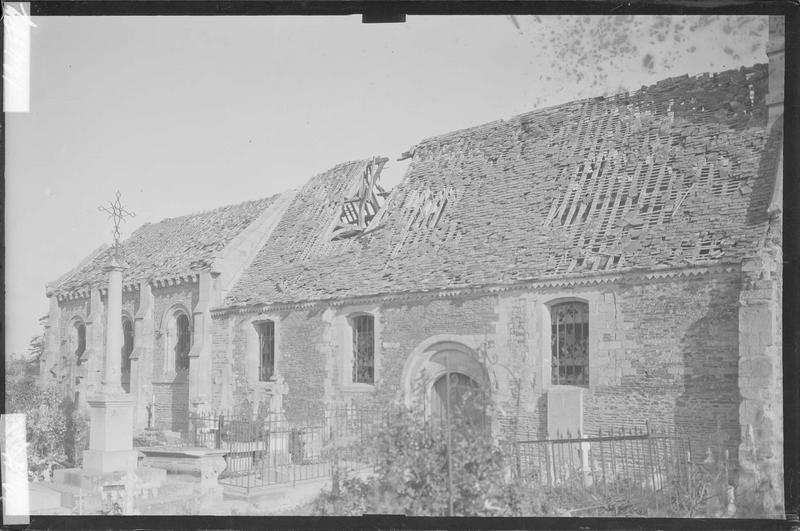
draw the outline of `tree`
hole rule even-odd
[[[53,466],[76,466],[80,464],[82,452],[88,445],[88,421],[84,412],[78,410],[69,398],[65,398],[61,389],[54,385],[43,388],[39,386],[38,375],[39,362],[44,350],[44,335],[40,334],[31,338],[27,354],[20,357],[10,357],[6,359],[6,413],[23,413],[26,417],[26,433],[29,480],[41,480],[48,479]]]
[[[612,94],[689,72],[711,72],[766,62],[765,48],[767,39],[768,16],[751,15],[690,15],[686,16],[640,15],[570,16],[515,16],[510,19],[519,34],[530,39],[531,46],[539,57],[549,57],[553,62],[543,68],[540,80],[552,80],[556,86],[568,86],[576,91],[579,97],[592,97]],[[637,81],[639,86],[629,86]]]

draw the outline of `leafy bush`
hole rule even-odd
[[[8,388],[8,412],[26,414],[26,431],[28,470],[29,480],[48,480],[53,466],[66,464],[67,456],[64,443],[67,435],[66,417],[62,408],[62,395],[57,388],[38,389],[35,384],[22,385],[17,381]]]
[[[61,408],[65,417],[65,425],[66,429],[64,443],[64,448],[68,463],[72,466],[78,467],[82,465],[83,451],[89,448],[89,417],[85,410],[80,409],[74,401],[67,397],[62,401]]]
[[[64,398],[62,390],[55,386],[41,388],[31,367],[35,363],[34,359],[18,359],[9,361],[7,368],[6,411],[10,413],[21,413],[26,415],[26,432],[29,480],[46,480],[50,478],[52,468],[56,466],[80,466],[83,451],[88,447],[88,419],[83,412],[78,410],[69,398]]]
[[[341,481],[335,478],[331,489],[323,492],[315,501],[314,510],[316,514],[359,515],[366,512],[434,516],[448,515],[450,499],[447,475],[452,474],[452,493],[453,515],[464,516],[504,516],[541,514],[545,509],[539,492],[532,488],[523,486],[511,478],[509,465],[500,449],[486,430],[470,422],[454,419],[451,426],[451,466],[448,467],[447,437],[443,427],[425,420],[407,409],[401,408],[389,416],[386,423],[363,450],[372,460],[375,466],[375,474],[366,479],[346,478]]]

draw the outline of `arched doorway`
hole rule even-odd
[[[432,420],[437,423],[450,421],[475,427],[485,428],[487,424],[486,419],[486,411],[487,401],[484,391],[478,383],[467,375],[457,372],[450,372],[438,377],[433,384],[430,395],[431,403],[430,407]]]
[[[488,412],[488,405],[490,397],[489,374],[477,354],[482,339],[469,336],[439,335],[433,336],[422,342],[411,352],[404,365],[401,381],[407,407],[424,409],[425,415],[434,422],[444,422],[448,417],[455,422],[477,425],[487,429],[492,428]]]

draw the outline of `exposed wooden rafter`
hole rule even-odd
[[[339,239],[351,237],[362,233],[379,212],[385,200],[389,193],[378,184],[381,172],[388,159],[375,157],[366,166],[361,177],[359,187],[354,197],[345,198],[338,225],[334,228],[332,239]]]

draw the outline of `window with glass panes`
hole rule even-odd
[[[259,343],[259,381],[268,381],[273,377],[275,366],[275,345],[274,322],[270,321],[256,323],[256,328],[258,333]]]
[[[191,335],[189,319],[187,315],[183,313],[179,313],[176,317],[176,328],[177,338],[175,349],[175,367],[176,371],[183,370],[188,370],[190,366],[189,355],[191,348]]]
[[[572,301],[552,305],[551,310],[552,383],[558,385],[589,386],[589,355],[588,351],[589,335],[589,319],[588,304],[584,302]]]
[[[370,384],[374,383],[374,317],[370,315],[360,315],[352,318],[353,341],[353,370],[352,379],[354,383],[366,383]]]

